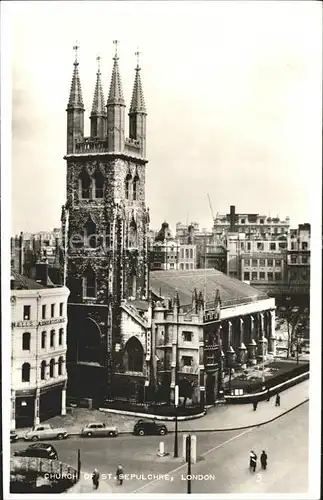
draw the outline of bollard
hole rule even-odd
[[[159,450],[157,454],[157,455],[162,457],[165,456],[164,442],[160,442],[159,445]]]
[[[189,435],[185,434],[183,436],[183,444],[182,453],[182,457],[185,461],[186,463],[187,461],[187,453],[186,444],[187,436]]]
[[[191,438],[191,462],[194,464],[196,464],[197,460],[197,439],[195,435],[192,435]]]

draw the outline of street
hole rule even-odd
[[[274,493],[303,492],[307,491],[308,402],[293,411],[271,423],[260,427],[238,431],[206,432],[197,433],[198,461],[192,468],[192,474],[204,474],[215,475],[215,479],[192,481],[192,493]],[[107,480],[112,492],[135,493],[186,493],[186,481],[187,465],[180,460],[172,457],[173,453],[174,433],[164,437],[152,436],[139,437],[130,435],[120,435],[116,438],[87,438],[71,437],[63,441],[51,441],[59,453],[59,459],[75,467],[77,463],[77,449],[81,449],[82,471],[89,473],[97,466],[101,473],[114,475],[117,465],[121,463],[126,474],[170,474],[171,480],[152,481],[144,478],[125,480],[122,487],[117,485],[113,479]],[[259,455],[264,448],[268,455],[268,470],[260,472],[258,467],[255,474],[250,473],[248,467],[248,456],[251,448]],[[162,439],[165,444],[165,451],[171,454],[163,459],[157,456],[158,444]],[[12,445],[12,451],[26,447],[29,443],[21,441]],[[179,433],[179,454],[182,449],[182,434]]]

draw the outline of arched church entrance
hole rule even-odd
[[[131,337],[127,342],[125,346],[124,363],[124,367],[125,371],[139,372],[143,372],[144,351],[142,345],[139,340],[135,337]]]
[[[93,363],[100,363],[102,357],[101,352],[102,352],[101,343],[101,332],[99,327],[95,321],[90,318],[86,318],[79,333],[78,342],[78,361],[82,362]]]

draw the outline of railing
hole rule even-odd
[[[56,474],[61,478],[67,475],[67,478],[73,480],[73,483],[77,482],[78,476],[76,469],[65,463],[61,462],[57,460],[51,460],[42,458],[34,457],[12,457],[10,460],[10,469],[11,473],[18,474],[29,473],[33,472],[40,476],[44,476],[46,474]]]
[[[76,143],[75,147],[76,153],[80,153],[99,152],[104,152],[108,151],[108,145],[107,141],[101,140],[97,140],[89,138],[84,138],[84,141],[77,143]]]

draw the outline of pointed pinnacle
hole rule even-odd
[[[107,103],[110,104],[125,104],[122,88],[121,80],[120,76],[118,63],[118,59],[117,55],[112,59],[114,59],[114,63],[113,67],[110,87],[108,99]]]
[[[92,108],[91,115],[106,115],[106,112],[105,103],[102,85],[100,67],[98,67],[96,83],[94,93]],[[100,60],[99,56],[97,59],[99,64]]]
[[[82,93],[81,84],[78,69],[79,64],[76,59],[74,63],[74,69],[73,73],[71,86],[69,100],[68,104],[68,108],[70,108],[79,107],[84,108]]]
[[[136,72],[133,90],[131,103],[130,108],[130,113],[139,112],[146,113],[146,110],[141,81],[139,63],[136,68]]]

